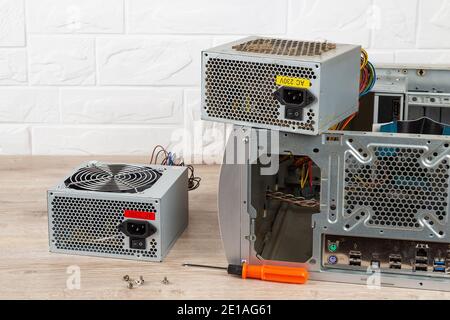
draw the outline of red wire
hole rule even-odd
[[[366,68],[364,68],[361,73],[360,86],[360,93],[363,92],[366,87],[367,87],[369,78],[369,70]]]

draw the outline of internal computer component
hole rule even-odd
[[[403,121],[395,121],[377,126],[380,132],[405,133],[427,134],[446,135],[450,135],[450,126],[445,124],[436,122],[431,119],[426,117],[422,117],[415,120]]]
[[[154,261],[161,261],[171,247],[186,227],[188,222],[188,183],[187,168],[180,166],[113,164],[92,161],[81,166],[59,184],[48,191],[49,241],[51,252]]]
[[[270,131],[235,127],[234,133],[238,132],[240,139],[230,139],[229,144],[240,142],[243,134],[248,136],[247,147],[253,160],[247,164],[222,166],[219,200],[219,215],[224,245],[229,263],[238,263],[243,260],[253,264],[284,264],[306,266],[310,272],[311,279],[366,284],[375,271],[380,273],[380,285],[445,290],[450,289],[450,228],[449,219],[450,137],[434,135],[367,133],[332,131],[316,137],[286,133],[279,136],[278,155],[271,154],[272,161],[279,161],[279,169],[273,174],[265,174],[262,169],[268,166],[267,161],[259,162],[268,155],[257,154],[263,147],[259,144]]]
[[[345,119],[357,110],[359,91],[361,56],[361,47],[352,45],[288,40],[255,37],[251,37],[203,51],[202,56],[202,119],[311,135],[316,135]]]
[[[422,65],[418,66],[408,65],[383,65],[377,64],[376,69],[376,82],[370,92],[361,100],[360,110],[364,110],[364,112],[360,112],[348,127],[349,130],[358,131],[378,131],[380,124],[402,121],[413,121],[425,117],[442,124],[446,125],[450,125],[450,87],[449,83],[450,75],[450,70],[444,66],[426,66]],[[439,133],[430,133],[431,134],[441,134]]]
[[[324,268],[332,268],[346,270],[359,270],[364,273],[369,267],[373,270],[377,269],[394,274],[401,274],[408,275],[412,273],[419,275],[421,274],[433,277],[435,275],[450,273],[450,243],[444,243],[425,241],[417,241],[344,236],[327,235],[323,235],[322,244],[322,259],[321,263]]]

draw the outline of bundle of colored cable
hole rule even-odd
[[[191,165],[186,165],[182,158],[176,161],[176,157],[175,153],[168,151],[161,145],[158,145],[154,147],[151,155],[150,164],[158,164],[172,166],[185,166],[188,170],[188,187],[189,191],[197,189],[200,185],[201,178],[195,175],[194,171],[194,167]],[[160,156],[162,156],[162,160],[159,160]]]
[[[375,69],[373,65],[368,59],[368,53],[363,48],[362,51],[361,63],[360,84],[360,98],[364,96],[370,92],[373,88],[375,84],[376,80],[376,73]]]

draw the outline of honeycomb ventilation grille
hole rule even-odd
[[[143,191],[149,188],[160,178],[161,174],[160,172],[149,167],[119,164],[103,164],[102,163],[89,165],[78,170],[64,182],[67,187],[72,189],[92,191],[106,192],[135,193]]]
[[[315,115],[313,109],[304,108],[304,121],[300,121],[280,119],[281,106],[273,94],[277,89],[275,81],[277,75],[310,79],[312,84],[317,77],[313,68],[281,65],[244,61],[240,61],[216,58],[209,58],[206,63],[205,92],[205,111],[209,117],[283,127],[290,127],[295,130],[314,131]]]
[[[384,147],[374,146],[368,149],[373,157],[371,163],[363,163],[352,154],[348,152],[345,159],[344,206],[344,217],[348,218],[352,216],[365,221],[367,227],[419,230],[423,229],[418,220],[423,217],[427,224],[440,235],[444,235],[447,218],[449,166],[447,160],[443,159],[433,167],[423,165],[425,148]],[[363,153],[361,156],[367,159],[368,155]]]
[[[289,40],[277,39],[261,39],[252,40],[232,47],[236,51],[265,54],[291,56],[319,56],[326,52],[336,49],[336,44],[325,42],[313,42]]]
[[[88,253],[92,252],[123,256],[141,256],[149,258],[156,258],[158,252],[156,239],[152,239],[148,250],[143,250],[125,249],[128,245],[126,238],[118,229],[118,225],[124,220],[123,214],[124,210],[132,210],[152,212],[157,212],[154,203],[143,203],[119,201],[81,198],[56,196],[51,200],[52,243],[57,249]]]

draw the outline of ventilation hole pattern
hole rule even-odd
[[[117,229],[118,225],[124,221],[123,210],[131,210],[151,212],[157,212],[154,203],[143,203],[120,201],[55,196],[51,203],[51,215],[53,236],[52,241],[57,249],[74,251],[89,252],[93,252],[126,256],[141,256],[151,258],[157,258],[157,243],[155,239],[151,240],[150,247],[146,250],[125,249],[129,246],[127,238]]]
[[[275,81],[277,75],[309,79],[312,83],[317,77],[313,68],[287,66],[244,61],[239,61],[214,58],[209,58],[206,64],[205,91],[205,110],[208,116],[215,118],[247,122],[290,128],[294,130],[314,131],[315,120],[316,116],[313,109],[305,109],[303,121],[299,121],[280,119],[281,106],[273,94],[277,89]]]
[[[374,157],[370,164],[365,164],[356,159],[352,154],[348,153],[345,160],[344,217],[348,217],[360,210],[370,208],[371,216],[367,222],[369,227],[378,227],[415,230],[422,229],[417,219],[424,213],[433,217],[441,223],[446,223],[447,217],[449,167],[447,160],[443,159],[433,168],[429,168],[422,165],[422,155],[425,150],[418,148],[403,148],[381,147],[371,147]]]
[[[325,42],[316,42],[300,41],[268,38],[260,38],[254,40],[248,41],[238,45],[233,46],[232,48],[237,51],[277,55],[298,56],[319,56],[323,53],[337,48],[336,44]]]

